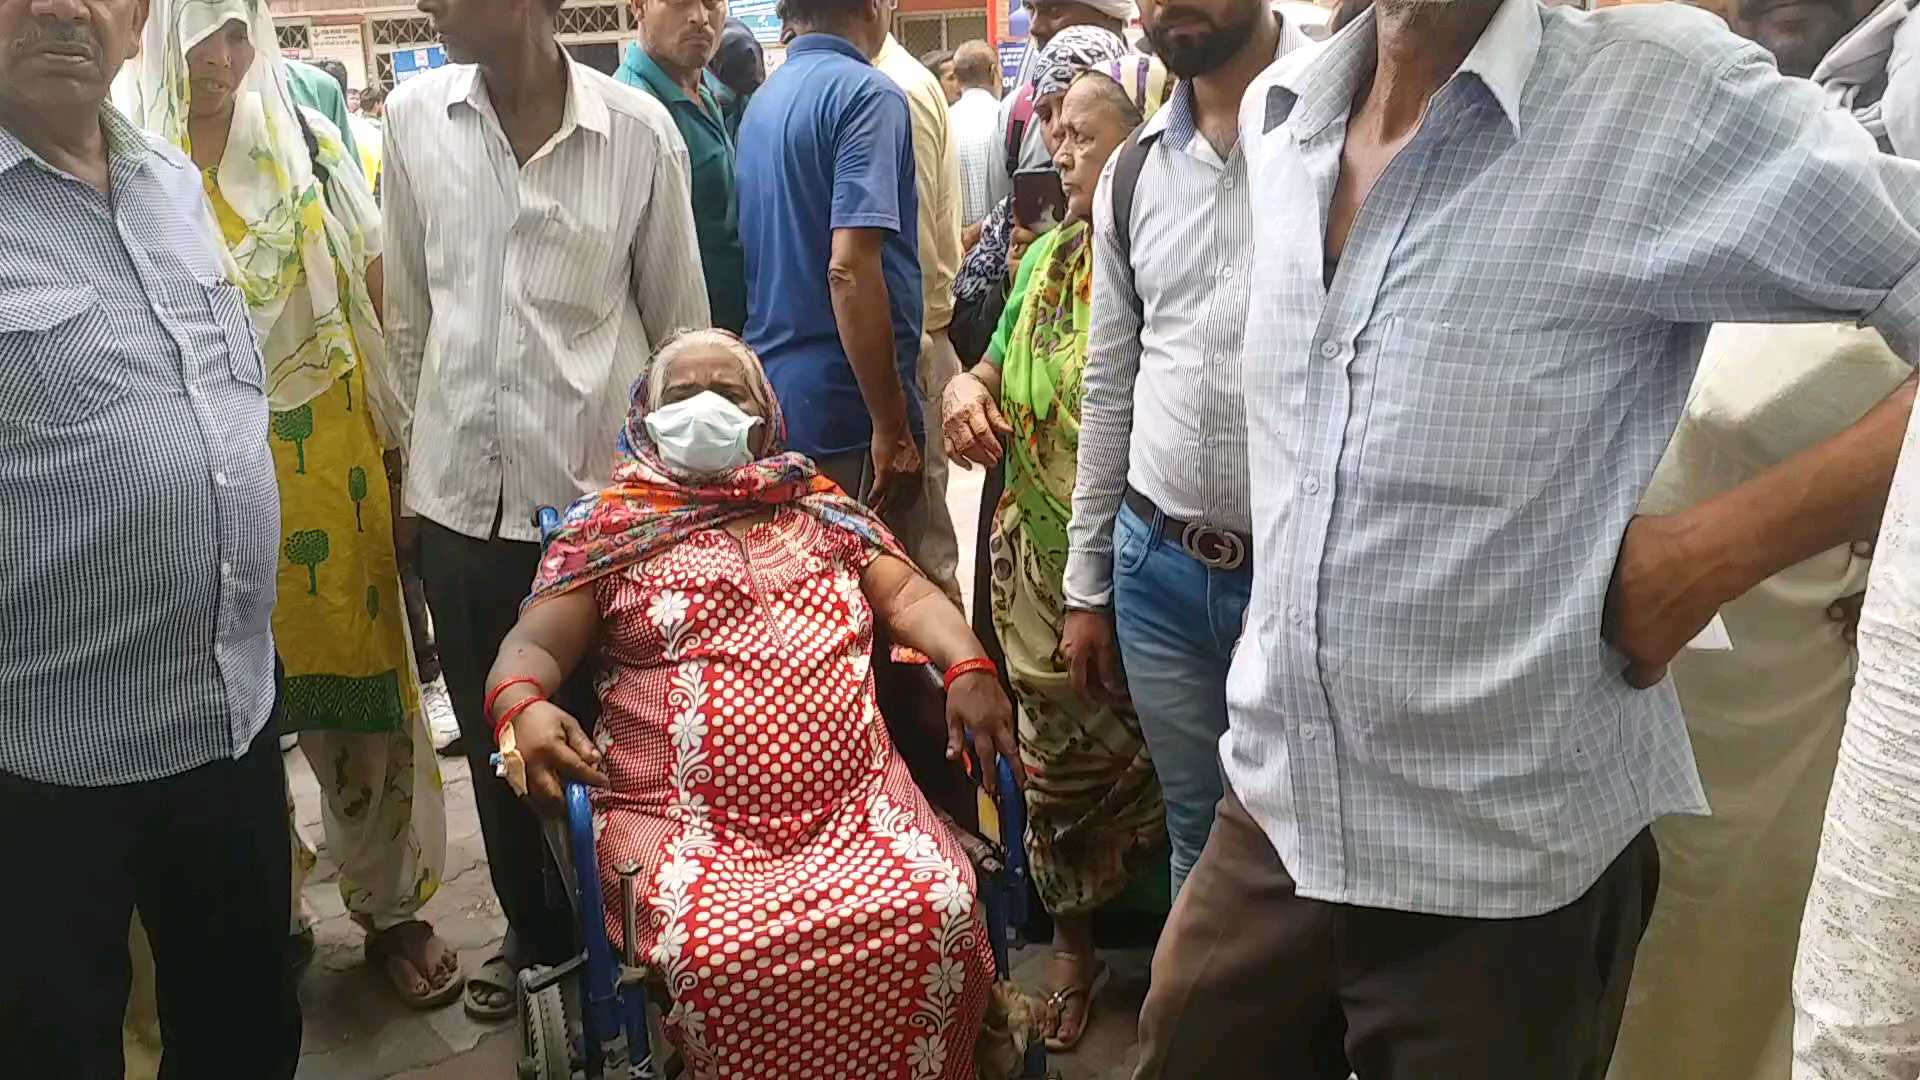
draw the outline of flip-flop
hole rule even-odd
[[[1084,997],[1086,1004],[1082,1014],[1079,1027],[1070,1041],[1049,1035],[1045,1040],[1047,1051],[1059,1053],[1069,1053],[1076,1049],[1091,1026],[1094,1006],[1101,992],[1109,981],[1111,970],[1105,963],[1101,962],[1092,982],[1085,987],[1074,985],[1064,986],[1054,992],[1047,1000],[1061,1021],[1067,1016],[1066,1004],[1076,997]]]
[[[496,1022],[514,1018],[517,1012],[518,981],[513,969],[503,955],[495,955],[485,962],[478,971],[467,978],[465,984],[467,992],[462,1003],[469,1016],[483,1022]],[[485,1005],[476,1000],[473,991],[477,988],[496,992],[504,997],[504,1004],[497,1006]]]
[[[418,920],[411,920],[383,931],[368,933],[365,944],[366,960],[390,986],[401,1000],[411,1008],[423,1011],[440,1008],[461,995],[466,981],[456,968],[440,986],[434,986],[429,975],[415,966],[412,960],[389,942],[393,930],[413,924],[428,925]],[[389,960],[399,960],[429,982],[429,989],[424,993],[417,993],[393,972]]]

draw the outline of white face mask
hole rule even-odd
[[[750,416],[728,399],[712,391],[705,391],[697,395],[650,412],[645,418],[647,428],[663,460],[672,467],[693,475],[709,475],[740,467],[755,459],[748,440],[752,429],[763,421],[759,418]]]

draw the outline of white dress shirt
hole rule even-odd
[[[1237,142],[1224,160],[1196,127],[1190,83],[1181,82],[1168,103],[1145,124],[1141,137],[1152,142],[1135,190],[1131,228],[1131,262],[1123,259],[1114,239],[1112,175],[1119,153],[1111,158],[1095,196],[1095,271],[1087,361],[1084,373],[1077,477],[1064,590],[1068,605],[1094,609],[1111,604],[1113,523],[1129,484],[1174,518],[1247,534],[1250,530],[1245,414],[1240,380],[1253,240],[1246,160]],[[1282,18],[1275,59],[1312,42]]]
[[[634,384],[657,344],[678,329],[709,326],[709,311],[691,209],[688,152],[667,111],[659,102],[568,59],[568,94],[559,130],[523,166],[517,163],[477,67],[450,65],[396,89],[387,107],[384,189],[388,352],[406,413],[400,436],[408,451],[405,500],[407,510],[469,537],[490,537],[498,514],[501,538],[537,541],[530,514],[541,505],[561,506],[606,484]]]
[[[970,226],[985,218],[993,206],[990,171],[999,119],[999,102],[986,90],[970,87],[949,110],[949,127],[960,170],[962,226]]]

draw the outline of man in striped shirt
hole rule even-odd
[[[487,1020],[509,1016],[514,1009],[512,967],[564,961],[574,952],[571,914],[544,882],[545,848],[537,822],[489,766],[496,739],[483,702],[484,679],[530,585],[540,552],[531,515],[540,506],[562,506],[605,485],[633,386],[656,345],[678,329],[708,326],[709,311],[691,207],[686,146],[661,103],[569,59],[553,37],[560,0],[422,0],[455,64],[404,84],[387,103],[385,181],[388,347],[403,402],[413,410],[406,427],[405,509],[422,518],[420,563],[436,626],[441,659],[471,770],[492,878],[510,927],[503,950],[468,981],[467,1011]],[[573,685],[562,700],[577,717],[592,717],[591,688]]]
[[[1184,81],[1140,134],[1141,158],[1129,222],[1114,221],[1116,153],[1096,197],[1096,280],[1081,420],[1079,469],[1065,583],[1069,611],[1061,643],[1084,693],[1118,681],[1121,660],[1166,799],[1174,887],[1177,892],[1204,846],[1222,790],[1217,743],[1227,727],[1226,677],[1248,602],[1252,573],[1245,421],[1240,372],[1253,236],[1246,161],[1238,141],[1239,100],[1252,79],[1273,60],[1309,43],[1300,30],[1258,0],[1150,0],[1141,10],[1157,55]],[[1115,242],[1121,223],[1132,237],[1129,246]],[[1221,266],[1238,266],[1238,276],[1220,279]]]
[[[287,972],[290,861],[281,757],[268,725],[277,686],[271,632],[280,520],[261,359],[242,292],[227,282],[206,229],[200,171],[162,140],[146,137],[106,101],[110,79],[130,54],[146,6],[138,0],[0,0],[0,551],[0,865],[15,877],[0,894],[9,955],[0,968],[0,1074],[37,1080],[119,1078],[130,975],[127,930],[136,904],[156,955],[168,1076],[291,1078],[300,1051],[300,1008]]]

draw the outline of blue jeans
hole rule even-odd
[[[1115,525],[1114,599],[1117,635],[1129,688],[1162,788],[1166,806],[1173,891],[1178,892],[1205,845],[1223,789],[1218,743],[1227,726],[1226,684],[1231,658],[1242,628],[1252,580],[1250,565],[1231,571],[1212,570],[1174,543],[1159,538],[1160,521],[1148,522],[1123,505]]]

